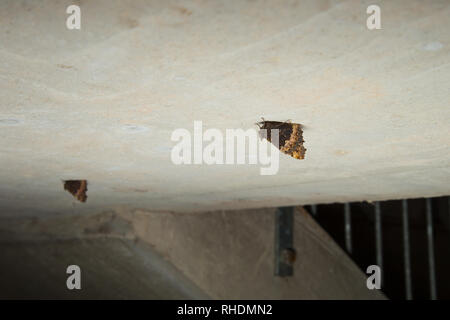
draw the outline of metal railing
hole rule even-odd
[[[405,289],[404,290],[404,298],[410,300],[414,298],[413,291],[411,252],[410,219],[408,201],[409,200],[405,199],[401,201],[401,211],[397,214],[401,214],[402,246],[403,253],[402,258],[403,265]],[[427,244],[426,244],[428,271],[427,277],[429,282],[429,298],[433,300],[437,299],[435,252],[434,226],[433,219],[433,210],[431,198],[425,199],[425,223]],[[375,259],[376,263],[380,268],[383,275],[383,265],[384,264],[383,245],[382,202],[373,202],[373,212],[368,214],[373,214],[373,228],[375,236],[374,242],[375,244]],[[344,241],[340,243],[352,259],[354,251],[353,245],[352,216],[351,203],[343,203],[344,229]],[[319,207],[328,205],[311,205],[309,208],[312,215],[320,225],[320,220],[323,220],[323,215],[319,220]],[[382,277],[382,285],[384,281],[384,277]],[[450,207],[450,197],[448,202]]]

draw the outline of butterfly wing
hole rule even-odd
[[[69,192],[76,198],[81,202],[85,202],[87,198],[86,191],[87,193],[87,181],[85,180],[66,180],[68,181],[64,181],[64,190],[66,190]]]
[[[304,159],[306,149],[303,145],[304,142],[303,137],[303,133],[301,124],[292,123],[288,122],[268,121],[264,121],[259,124],[261,124],[260,129],[267,129],[267,136],[265,137],[263,131],[259,132],[261,137],[265,138],[277,147],[280,151],[293,157],[297,159]],[[279,141],[278,145],[272,142],[271,135],[271,129],[279,129]]]

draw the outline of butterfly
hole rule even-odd
[[[87,180],[67,180],[65,181],[64,182],[64,190],[66,190],[69,192],[76,198],[81,202],[85,202],[87,198],[86,192],[88,191],[87,186]]]
[[[291,156],[296,159],[304,159],[306,150],[307,150],[303,145],[304,141],[303,138],[303,134],[302,125],[297,123],[292,123],[289,121],[284,122],[274,121],[265,121],[263,117],[261,122],[256,123],[260,130],[267,129],[267,136],[264,135],[262,130],[260,132],[260,136],[266,139],[273,144],[282,152]],[[277,145],[271,141],[271,129],[279,129],[279,145]]]

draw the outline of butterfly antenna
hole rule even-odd
[[[265,122],[265,119],[262,117],[261,116],[262,121],[260,122],[255,123],[261,130],[261,125],[260,127],[261,122]]]

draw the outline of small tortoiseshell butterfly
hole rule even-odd
[[[64,190],[66,190],[69,192],[76,198],[81,202],[85,202],[87,198],[86,192],[88,191],[87,186],[87,180],[67,180],[65,181],[64,182]]]
[[[301,124],[293,123],[289,121],[284,122],[274,121],[266,121],[262,118],[263,121],[256,123],[260,129],[267,129],[267,135],[266,139],[277,147],[282,152],[291,156],[296,159],[304,159],[305,155],[306,149],[303,145],[304,141],[302,135],[303,133]],[[271,129],[279,129],[279,145],[275,145],[271,140]],[[260,136],[263,137],[263,136],[260,131]]]

